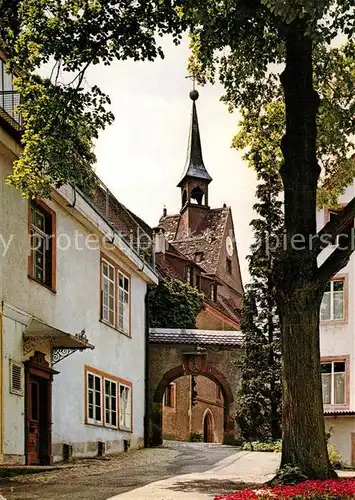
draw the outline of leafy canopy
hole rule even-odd
[[[355,78],[355,49],[354,44],[348,43],[338,48],[331,48],[322,51],[318,50],[314,55],[314,84],[321,100],[317,120],[317,155],[322,168],[322,172],[318,194],[318,203],[319,207],[328,206],[336,206],[338,197],[351,182],[355,176],[354,136],[353,132],[355,125],[355,95],[353,90]],[[274,166],[275,172],[279,171],[283,161],[283,157],[281,149],[281,141],[285,131],[285,108],[281,87],[275,75],[272,95],[265,96],[265,101],[261,103],[257,113],[252,113],[246,108],[241,110],[242,118],[239,124],[239,130],[233,141],[233,146],[238,149],[247,148],[244,158],[254,169],[253,155],[256,149],[261,156],[263,162]]]
[[[20,190],[25,197],[40,197],[49,195],[52,184],[59,186],[64,183],[71,182],[81,185],[90,185],[93,179],[90,172],[96,158],[92,148],[93,139],[97,138],[99,131],[112,122],[113,116],[108,107],[110,100],[97,86],[90,87],[84,77],[89,66],[101,63],[108,65],[114,60],[152,60],[163,55],[158,39],[166,33],[173,33],[175,44],[179,41],[183,23],[169,0],[77,0],[5,0],[1,5],[0,28],[0,41],[8,57],[8,70],[17,75],[15,84],[23,99],[19,108],[24,120],[23,153],[14,166],[14,172],[8,181]],[[37,71],[45,65],[52,65],[52,72],[45,78],[40,78]]]

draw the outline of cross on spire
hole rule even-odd
[[[196,89],[196,77],[193,75],[186,75],[188,76],[184,77],[192,80],[192,88],[193,86],[192,90],[195,91]]]

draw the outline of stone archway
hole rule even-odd
[[[216,383],[221,389],[224,401],[223,443],[228,444],[234,444],[235,438],[239,435],[235,420],[236,411],[234,398],[239,382],[239,371],[237,367],[237,360],[241,351],[240,346],[241,337],[239,332],[221,332],[213,345],[207,344],[217,337],[217,332],[210,332],[208,340],[204,334],[204,346],[201,341],[196,345],[197,334],[198,330],[190,330],[195,333],[191,339],[191,343],[187,343],[189,330],[184,330],[184,337],[181,336],[181,343],[177,343],[176,336],[173,342],[168,342],[169,338],[160,336],[158,343],[151,332],[150,334],[149,357],[149,444],[154,447],[162,444],[162,435],[163,419],[162,402],[164,393],[169,384],[180,377],[187,375],[204,376]],[[162,331],[157,329],[153,332]]]

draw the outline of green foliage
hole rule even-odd
[[[115,60],[153,60],[164,55],[158,41],[165,33],[173,33],[175,44],[179,41],[184,25],[170,1],[150,0],[127,0],[119,5],[116,0],[73,0],[62,2],[55,0],[8,0],[1,5],[0,28],[0,41],[8,56],[8,69],[17,75],[16,86],[21,95],[20,110],[24,120],[24,133],[22,139],[24,150],[8,182],[21,190],[25,197],[40,197],[49,195],[52,185],[59,186],[64,183],[71,182],[78,184],[83,188],[92,186],[91,168],[95,161],[92,143],[101,129],[113,122],[113,115],[108,109],[111,100],[95,86],[90,87],[84,78],[89,66],[101,63],[108,65]],[[52,65],[51,74],[46,78],[40,78],[37,71],[44,65]]]
[[[302,482],[307,480],[307,476],[302,472],[300,468],[286,464],[276,472],[277,474],[270,483],[274,486],[278,484],[290,485],[294,485]]]
[[[274,262],[278,255],[279,248],[275,241],[282,236],[283,218],[279,197],[280,181],[276,162],[269,162],[272,150],[265,156],[265,145],[260,145],[258,138],[250,146],[247,156],[257,173],[259,183],[256,191],[257,201],[254,208],[259,217],[251,222],[254,232],[254,242],[251,248],[251,253],[248,257],[251,281],[246,287],[241,328],[244,334],[243,349],[243,356],[239,364],[241,372],[241,382],[237,397],[237,421],[243,437],[248,440],[253,439],[263,440],[280,438],[281,432],[281,394],[280,327],[276,309],[275,290],[272,281],[272,273]]]
[[[282,443],[281,439],[276,441],[249,441],[244,443],[241,450],[248,451],[271,452],[275,452],[280,453],[282,448]]]
[[[353,83],[355,79],[355,45],[348,43],[339,48],[332,47],[326,50],[318,48],[314,55],[315,72],[314,79],[315,87],[321,99],[317,120],[318,131],[317,138],[317,153],[322,169],[318,192],[318,207],[336,206],[338,197],[352,181],[355,176],[354,136],[352,134],[355,122],[355,96],[353,90]],[[247,149],[244,158],[254,169],[253,155],[256,149],[261,156],[262,161],[273,165],[279,171],[283,163],[283,157],[281,147],[281,139],[285,132],[285,109],[280,86],[276,77],[272,85],[270,82],[270,91],[265,97],[265,102],[260,103],[260,108],[257,113],[250,113],[248,109],[243,109],[238,134],[233,138],[232,146],[238,149]]]
[[[191,329],[195,328],[197,315],[203,310],[203,294],[187,283],[176,279],[162,279],[157,287],[150,287],[148,294],[148,304],[149,326],[157,328],[182,328]]]
[[[190,435],[190,442],[203,442],[203,437],[201,433],[193,432]]]
[[[328,453],[329,459],[331,464],[334,468],[339,470],[344,468],[344,464],[342,455],[339,453],[334,445],[328,443],[327,447],[328,449]]]

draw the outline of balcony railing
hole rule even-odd
[[[20,93],[13,91],[0,91],[0,117],[4,120],[16,130],[21,131],[23,127],[22,118],[20,114],[15,110],[20,103]]]

